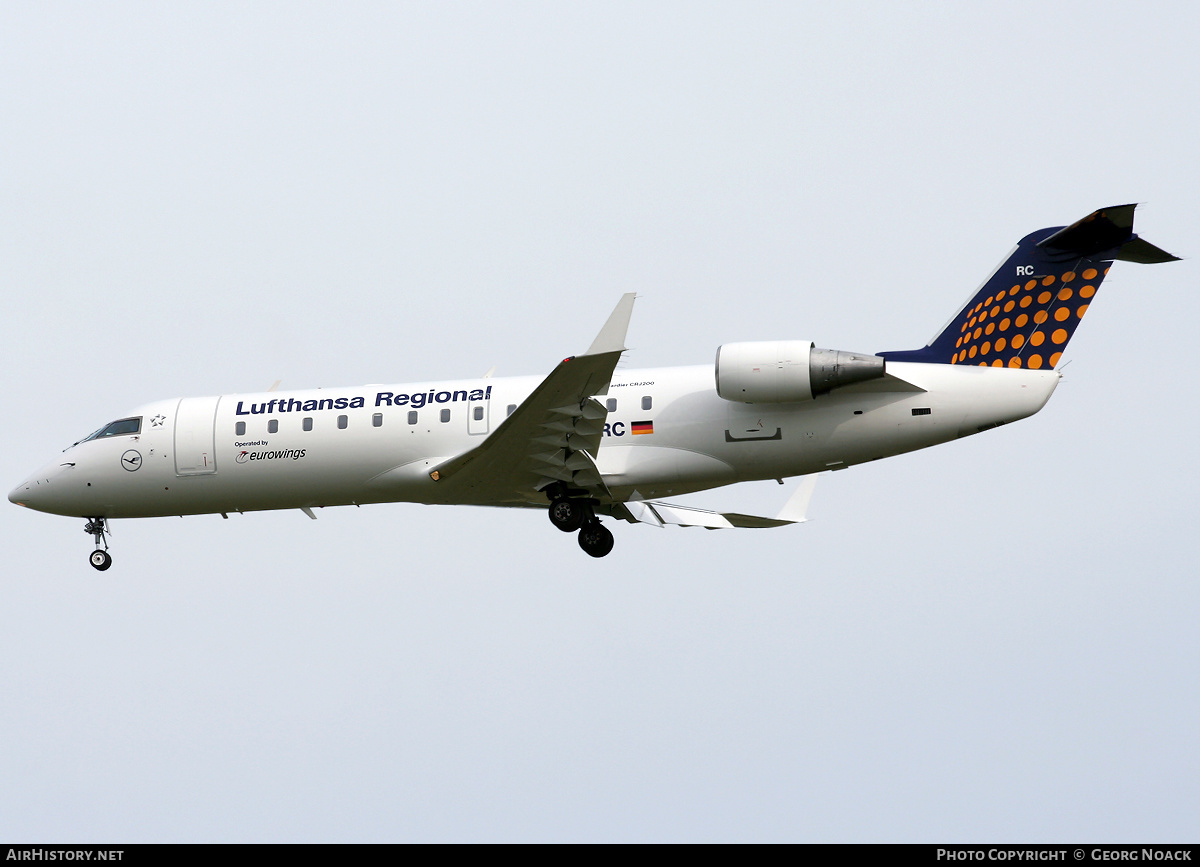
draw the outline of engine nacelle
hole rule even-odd
[[[716,387],[719,396],[727,400],[746,403],[784,403],[810,400],[839,387],[883,377],[885,373],[885,359],[879,356],[816,348],[812,341],[768,341],[725,344],[718,348],[715,365]]]

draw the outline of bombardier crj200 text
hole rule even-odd
[[[96,539],[90,562],[100,571],[110,566],[105,522],[117,518],[295,509],[387,502],[546,508],[554,527],[574,533],[586,554],[601,558],[611,550],[614,538],[599,516],[663,526],[776,527],[803,520],[816,474],[943,443],[1032,415],[1044,406],[1059,381],[1056,365],[1114,260],[1153,263],[1176,259],[1132,233],[1134,204],[1102,209],[1070,226],[1044,229],[1028,235],[930,343],[921,349],[867,354],[817,348],[808,339],[721,345],[713,365],[616,372],[635,296],[625,294],[586,353],[565,359],[546,378],[522,377],[174,399],[148,404],[94,432],[12,491],[9,500],[35,510],[87,518],[86,531]],[[805,477],[777,518],[710,512],[660,502],[656,499],[745,481]]]

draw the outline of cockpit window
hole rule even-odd
[[[141,417],[136,417],[115,421],[103,427],[81,441],[86,441],[114,436],[138,434],[140,431]]]

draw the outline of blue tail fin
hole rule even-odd
[[[919,350],[880,352],[888,360],[1038,369],[1054,368],[1114,260],[1154,264],[1178,259],[1138,237],[1132,230],[1135,204],[1100,209],[1070,226],[1043,229],[1028,235],[929,345]]]

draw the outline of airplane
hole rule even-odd
[[[731,343],[719,346],[713,365],[618,371],[635,296],[624,294],[586,353],[565,358],[546,376],[447,381],[169,399],[144,405],[80,440],[9,493],[10,502],[47,513],[84,518],[94,544],[89,563],[101,572],[111,567],[107,525],[111,519],[296,509],[315,519],[313,508],[391,502],[462,504],[543,509],[558,530],[577,533],[579,546],[591,557],[607,556],[615,541],[600,516],[661,527],[769,528],[804,522],[817,474],[933,446],[1031,416],[1044,406],[1060,382],[1059,360],[1115,259],[1145,264],[1178,260],[1133,233],[1134,204],[1101,209],[1068,226],[1042,229],[1026,236],[926,347],[867,354],[819,348],[810,339]],[[791,477],[802,480],[775,518],[695,509],[658,500],[741,482]]]

